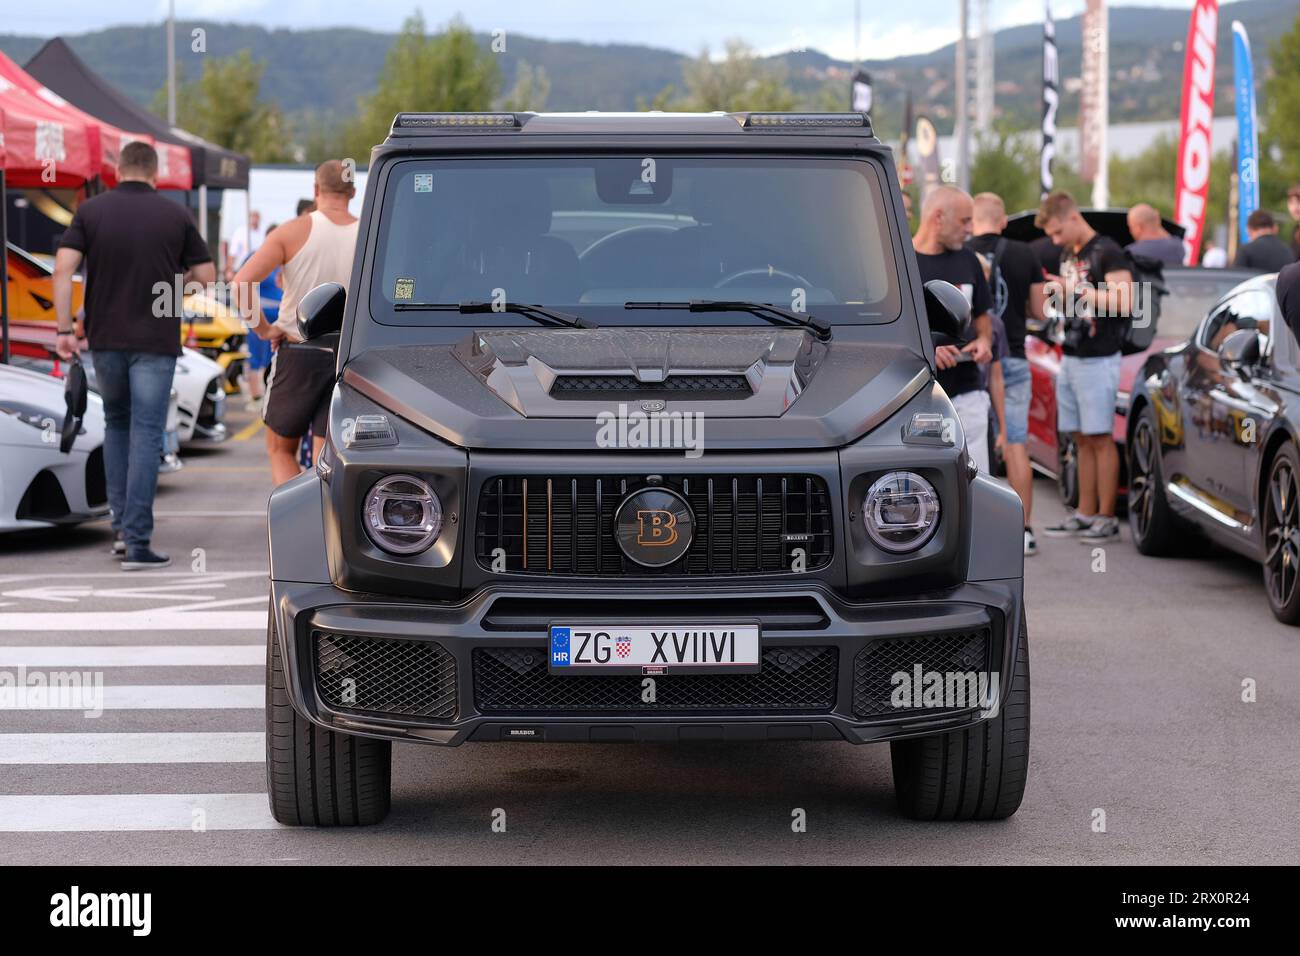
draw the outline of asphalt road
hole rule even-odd
[[[1256,566],[1211,549],[1179,559],[1144,559],[1124,540],[1105,548],[1103,571],[1090,547],[1041,537],[1041,554],[1027,562],[1033,689],[1032,766],[1023,808],[1009,822],[917,825],[895,814],[887,747],[821,743],[746,745],[469,745],[456,749],[395,745],[393,814],[378,828],[332,832],[278,828],[266,811],[261,712],[266,560],[263,513],[269,483],[259,434],[214,450],[187,453],[185,471],[162,479],[155,544],[176,560],[168,571],[127,575],[115,570],[105,524],[60,534],[0,538],[0,671],[70,669],[103,673],[106,708],[101,716],[41,708],[0,710],[0,861],[11,864],[190,863],[802,863],[1294,863],[1300,859],[1300,745],[1300,631],[1280,626],[1269,616]],[[1061,515],[1052,484],[1038,482],[1040,527]],[[1257,702],[1242,702],[1242,681],[1256,681]],[[791,832],[796,808],[806,812],[806,833]]]

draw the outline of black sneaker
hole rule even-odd
[[[1026,527],[1024,530],[1024,556],[1032,556],[1038,554],[1038,549],[1035,537],[1031,528]]]
[[[171,557],[151,551],[147,548],[129,550],[120,566],[123,571],[145,570],[165,567],[171,564]]]
[[[111,550],[111,554],[119,559],[124,558],[127,550],[124,538],[122,532],[116,532],[114,538]]]

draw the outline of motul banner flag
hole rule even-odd
[[[1198,263],[1203,233],[1212,159],[1212,125],[1214,96],[1218,10],[1217,0],[1196,0],[1189,25],[1182,93],[1181,133],[1176,174],[1175,217],[1184,230],[1185,265]]]
[[[1234,41],[1234,81],[1238,131],[1238,218],[1242,245],[1249,241],[1247,222],[1249,215],[1259,207],[1258,153],[1258,140],[1253,65],[1248,34],[1241,21],[1232,21]]]
[[[1052,166],[1056,150],[1057,114],[1059,103],[1059,65],[1054,23],[1051,12],[1050,3],[1045,8],[1043,59],[1042,126],[1042,144],[1040,156],[1040,194],[1045,197],[1054,189]]]

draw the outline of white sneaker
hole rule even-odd
[[[1031,529],[1027,528],[1024,531],[1024,556],[1032,556],[1038,554],[1038,549],[1035,537]]]

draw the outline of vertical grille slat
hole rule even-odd
[[[813,572],[832,561],[832,504],[826,481],[813,475],[765,474],[733,475],[664,475],[661,482],[687,499],[695,518],[694,540],[683,558],[663,568],[645,568],[629,560],[618,545],[613,515],[629,493],[649,486],[644,475],[560,475],[492,476],[480,486],[474,539],[480,565],[491,570],[498,549],[504,550],[506,570],[517,573],[592,576],[618,575],[663,576],[737,575],[791,573],[796,549],[804,551],[803,570]]]

